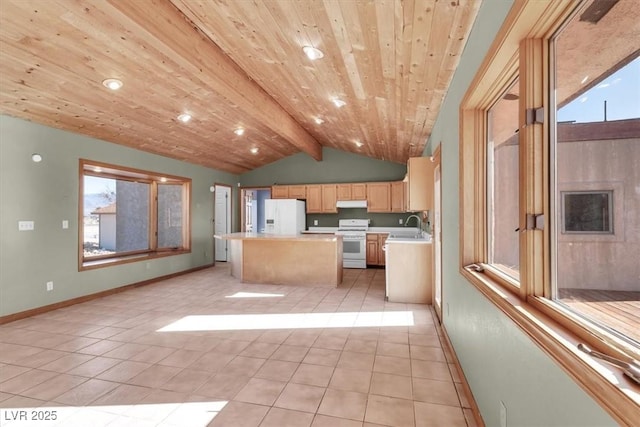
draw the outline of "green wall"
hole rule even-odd
[[[240,182],[242,186],[268,186],[276,184],[304,184],[379,181],[389,181],[402,180],[406,173],[406,165],[374,159],[329,148],[323,148],[323,161],[317,161],[305,154],[300,153],[280,160],[241,175]]]
[[[0,116],[0,316],[18,312],[213,263],[213,195],[208,189],[214,182],[230,184],[236,190],[237,176],[136,150],[6,116]],[[192,253],[80,272],[77,259],[78,245],[78,174],[80,158],[192,178]],[[18,231],[18,220],[35,220],[35,231]],[[37,152],[45,159],[40,163],[31,162],[31,155]],[[54,281],[54,290],[48,293],[44,287],[47,281]],[[62,220],[69,220],[69,229],[62,229]],[[238,200],[234,190],[234,203]]]
[[[500,427],[500,401],[507,407],[507,423],[508,427],[523,426],[607,426],[616,424],[602,408],[596,403],[553,361],[538,347],[509,319],[459,274],[459,156],[458,111],[461,100],[485,55],[512,3],[504,0],[485,0],[480,9],[479,14],[462,56],[451,86],[447,94],[425,151],[430,152],[441,143],[442,166],[443,276],[444,323],[487,426]]]

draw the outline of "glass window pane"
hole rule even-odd
[[[106,255],[115,253],[116,249],[115,238],[116,190],[116,181],[113,179],[109,179],[90,176],[84,176],[83,215],[83,238],[84,256],[86,257]]]
[[[488,242],[488,262],[508,275],[519,280],[519,234],[517,230],[519,225],[519,149],[518,126],[518,81],[516,80],[495,105],[489,110],[488,119],[488,178],[488,227],[489,231]]]
[[[158,186],[158,248],[179,248],[183,246],[182,238],[183,234],[183,198],[182,185],[173,185],[163,184]]]
[[[116,180],[116,189],[118,196],[117,202],[116,223],[116,252],[124,252],[144,250],[149,250],[149,213],[150,185],[146,183],[141,183],[122,180]]]
[[[555,143],[552,149],[555,157],[554,232],[555,255],[552,260],[555,272],[553,294],[556,299],[584,317],[640,343],[640,234],[640,61],[638,57],[640,24],[636,17],[637,0],[619,0],[596,14],[591,2],[586,2],[584,8],[575,15],[554,40],[555,88],[556,112]]]

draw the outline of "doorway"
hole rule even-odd
[[[271,198],[271,187],[255,187],[253,188],[240,188],[241,220],[241,231],[246,232],[263,233],[265,228],[265,215],[264,200]]]
[[[227,234],[231,232],[231,186],[226,185],[216,184],[214,187],[214,234],[217,235]],[[214,239],[215,243],[214,251],[215,255],[215,261],[220,261],[224,262],[228,261],[228,245],[227,240],[219,239]]]
[[[442,252],[442,246],[441,231],[442,227],[441,220],[441,170],[439,161],[434,170],[434,209],[433,228],[434,256],[434,307],[438,317],[442,323],[442,270],[441,266]],[[437,156],[438,161],[440,156]]]

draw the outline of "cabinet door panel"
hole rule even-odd
[[[337,200],[345,201],[352,200],[352,197],[351,184],[338,184],[337,187]]]
[[[306,185],[306,213],[322,213],[322,185]]]
[[[405,212],[405,189],[404,182],[400,181],[391,183],[391,212]]]
[[[366,200],[367,198],[366,184],[364,183],[353,183],[355,184],[351,184],[351,200]]]
[[[322,213],[337,213],[337,208],[336,203],[337,199],[336,184],[322,184]]]
[[[305,185],[291,185],[289,186],[288,187],[288,197],[294,199],[306,199],[306,189]]]
[[[407,166],[408,185],[407,198],[407,211],[425,211],[433,209],[433,198],[434,172],[435,164],[429,157],[418,157],[409,159]]]
[[[367,183],[367,205],[368,203],[367,212],[391,212],[390,184],[389,182],[383,183]]]
[[[276,185],[271,187],[271,198],[274,199],[284,199],[289,198],[288,191],[288,186],[284,185]]]
[[[366,243],[366,263],[369,265],[378,265],[378,243],[377,239],[375,240],[368,240]]]

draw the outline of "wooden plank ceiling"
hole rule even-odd
[[[5,114],[197,164],[239,174],[301,151],[320,161],[323,146],[401,163],[422,153],[480,4],[481,0],[272,0],[130,0],[1,0],[0,5],[0,112]],[[311,62],[303,53],[302,46],[313,46],[323,51],[324,58]],[[101,84],[107,78],[119,78],[125,85],[118,91],[110,91]],[[176,118],[180,113],[190,113],[192,120],[184,124]],[[346,104],[339,109],[332,101],[341,98]],[[238,127],[246,130],[241,137],[233,133]]]

